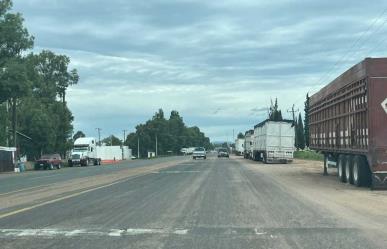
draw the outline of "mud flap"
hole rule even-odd
[[[386,190],[387,188],[387,171],[386,173],[382,172],[384,173],[372,173],[371,180],[371,189],[374,190]]]

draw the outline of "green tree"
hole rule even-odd
[[[26,95],[28,88],[28,80],[26,76],[25,62],[22,57],[22,53],[28,49],[32,48],[34,38],[29,35],[28,31],[23,25],[24,20],[20,13],[10,13],[12,6],[12,1],[8,0],[0,0],[0,102],[9,101],[11,105],[12,119],[12,144],[16,147],[17,115],[17,109],[18,99]]]
[[[122,141],[120,139],[113,135],[112,135],[108,137],[103,139],[101,142],[105,144],[107,145],[105,146],[118,146],[122,145]]]
[[[282,113],[278,106],[278,102],[276,97],[274,105],[272,102],[271,105],[271,106],[269,110],[269,120],[274,121],[281,121],[283,120],[282,115]]]
[[[159,109],[152,118],[144,124],[140,124],[136,126],[136,132],[128,134],[125,143],[128,146],[133,149],[133,153],[137,154],[138,146],[138,142],[140,145],[140,156],[142,157],[146,156],[148,151],[155,151],[156,147],[156,138],[157,136],[158,152],[159,155],[167,154],[171,151],[176,154],[179,153],[180,149],[184,147],[189,147],[202,146],[208,149],[212,148],[209,138],[197,127],[187,127],[184,123],[183,119],[177,111],[172,111],[168,119],[165,119],[164,113],[162,109]]]
[[[300,112],[298,119],[296,128],[297,130],[297,148],[302,150],[305,149],[305,145],[304,128],[302,118]]]
[[[237,136],[238,139],[242,139],[245,138],[244,134],[241,132],[239,132]]]
[[[304,110],[305,114],[304,121],[304,131],[305,143],[306,147],[309,147],[309,114],[310,98],[308,93],[306,96],[306,98]]]
[[[12,58],[3,64],[3,69],[0,75],[0,103],[5,101],[9,101],[11,107],[12,119],[11,117],[12,140],[12,144],[15,148],[17,145],[16,136],[18,127],[17,126],[17,106],[19,102],[19,99],[27,95],[30,89],[30,83],[27,77],[25,64],[24,59],[20,58]]]
[[[73,139],[74,141],[79,138],[87,137],[86,136],[82,131],[78,131],[74,134]]]

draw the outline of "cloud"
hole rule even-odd
[[[14,1],[14,9],[23,13],[29,31],[36,37],[35,50],[48,49],[71,56],[71,66],[78,69],[81,77],[79,84],[70,88],[68,100],[75,117],[75,127],[95,136],[95,127],[102,127],[106,136],[113,133],[119,135],[123,128],[133,130],[136,124],[150,118],[160,106],[167,112],[177,108],[189,125],[197,125],[215,140],[226,140],[231,129],[243,132],[266,117],[270,99],[278,98],[280,107],[285,110],[294,105],[302,110],[306,92],[313,93],[352,65],[369,56],[382,56],[387,37],[386,26],[372,33],[372,39],[362,40],[351,51],[351,45],[363,35],[381,11],[379,6],[384,5],[382,0],[374,1],[372,5],[365,1],[295,1],[287,0],[273,1],[235,0],[213,1],[174,0],[168,1],[157,0],[139,1],[114,0],[104,3],[94,0],[70,0],[66,1],[52,0],[31,0],[27,1]],[[349,51],[350,56],[331,69]],[[382,16],[375,26],[381,26]]]

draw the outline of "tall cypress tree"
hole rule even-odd
[[[304,131],[305,143],[306,147],[309,147],[309,104],[310,98],[308,93],[306,96],[306,98],[304,112],[305,112],[304,123]]]
[[[302,120],[301,113],[299,113],[299,115],[297,125],[297,130],[298,138],[297,137],[298,146],[296,146],[300,149],[305,149],[305,141],[304,132],[304,128]]]

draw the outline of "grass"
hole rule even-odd
[[[322,161],[324,160],[324,156],[321,154],[311,150],[307,150],[303,151],[295,151],[294,154],[294,158],[309,160]]]

